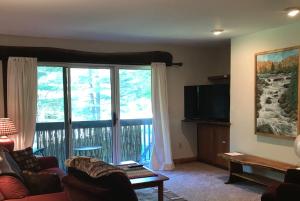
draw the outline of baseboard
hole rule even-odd
[[[197,157],[187,157],[189,158],[185,158],[173,159],[174,164],[180,164],[193,162],[197,161]]]

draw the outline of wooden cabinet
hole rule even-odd
[[[197,126],[197,130],[198,152],[198,160],[222,167],[227,168],[227,162],[222,158],[218,157],[219,152],[220,153],[229,152],[229,145],[230,140],[229,131],[229,123],[198,123]]]
[[[205,162],[211,163],[214,161],[213,152],[214,147],[212,146],[214,143],[214,133],[213,126],[207,125],[208,126],[198,125],[197,130],[198,134],[197,138],[198,144],[198,159]]]

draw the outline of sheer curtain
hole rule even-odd
[[[8,91],[7,89],[8,111],[8,117],[12,119],[15,124],[18,131],[18,134],[12,137],[15,143],[15,149],[22,149],[33,145],[34,136],[35,130],[36,117],[37,97],[37,58],[13,57],[9,57],[8,62],[7,79],[7,83]]]
[[[3,71],[2,66],[2,62],[0,59],[0,118],[4,117],[4,103],[3,88]]]
[[[169,121],[168,108],[167,83],[166,74],[166,67],[165,63],[151,63],[152,71],[152,102],[153,122],[153,126],[154,140],[150,167],[155,170],[170,170],[174,168],[172,157],[170,137]]]

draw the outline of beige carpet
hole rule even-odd
[[[265,188],[259,185],[254,184],[249,182],[241,182],[233,184],[224,184],[228,177],[228,172],[225,170],[216,167],[201,163],[195,162],[196,163],[181,164],[176,166],[176,169],[173,171],[161,171],[161,173],[169,177],[171,179],[165,183],[165,187],[182,197],[189,201],[260,201],[261,194],[264,192]]]
[[[142,189],[136,190],[136,195],[137,193],[138,199],[140,201],[156,201],[158,200],[158,196],[157,189],[153,188],[145,188],[147,189]],[[164,201],[188,201],[183,198],[179,197],[178,195],[171,191],[167,189],[165,189],[164,192]]]

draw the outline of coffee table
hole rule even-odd
[[[163,175],[159,174],[157,174],[157,176],[146,177],[142,178],[130,179],[130,181],[132,185],[133,189],[139,189],[153,187],[158,187],[158,201],[163,201],[163,182],[169,179],[169,178]]]

